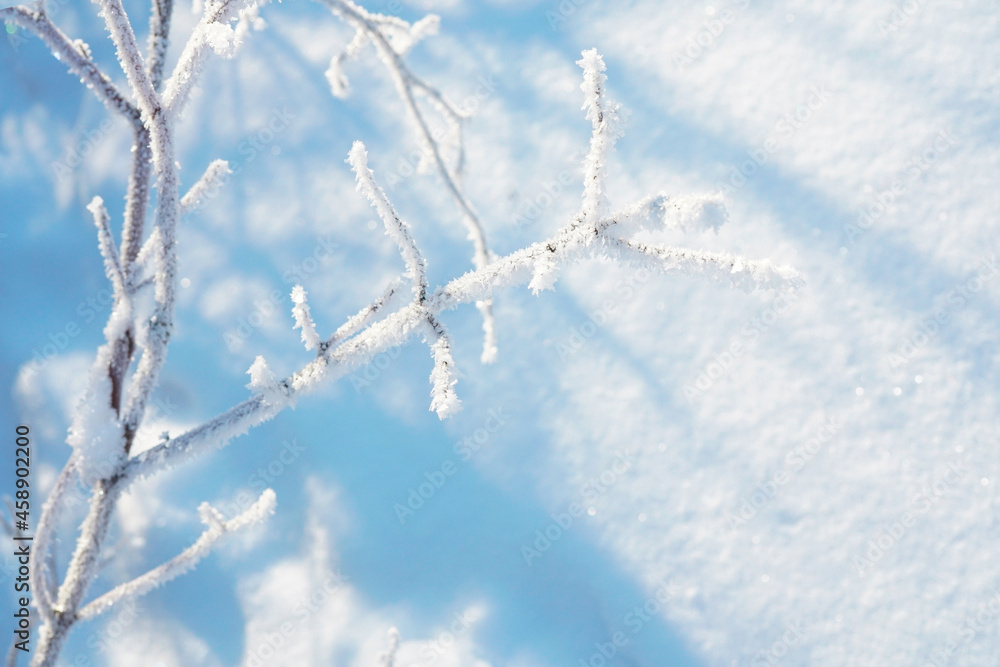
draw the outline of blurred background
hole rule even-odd
[[[793,300],[745,293],[681,276],[649,276],[609,262],[589,261],[564,270],[554,292],[505,291],[496,298],[500,358],[492,367],[479,364],[481,319],[472,307],[444,315],[453,335],[464,411],[444,423],[428,410],[431,355],[419,341],[391,352],[215,453],[136,485],[121,502],[108,565],[90,591],[97,594],[181,552],[202,532],[195,508],[205,499],[230,514],[268,485],[278,493],[278,511],[265,526],[230,540],[195,570],[127,607],[76,628],[62,658],[72,665],[374,665],[393,625],[403,639],[397,665],[993,665],[1000,661],[997,267],[999,40],[996,2],[519,1],[395,1],[364,6],[415,20],[432,11],[442,17],[440,34],[419,44],[407,58],[413,70],[468,112],[465,187],[501,255],[552,234],[577,210],[590,126],[581,109],[579,52],[595,46],[606,58],[609,91],[630,113],[607,173],[613,208],[650,193],[724,192],[731,218],[717,233],[656,235],[664,243],[734,252],[794,265],[809,281]],[[259,353],[283,376],[310,360],[291,327],[289,291],[303,283],[322,334],[332,331],[403,269],[397,253],[355,188],[345,157],[353,140],[365,141],[375,173],[428,256],[431,283],[439,284],[471,268],[471,245],[437,176],[416,173],[418,144],[387,73],[369,48],[345,67],[352,96],[333,98],[323,73],[352,33],[317,3],[270,3],[233,61],[214,57],[177,130],[182,179],[190,186],[212,159],[227,158],[236,173],[220,194],[183,222],[179,235],[181,294],[175,335],[140,448],[201,423],[248,396],[246,371]],[[0,44],[0,310],[0,429],[26,422],[35,434],[35,484],[46,490],[69,455],[65,430],[109,313],[109,297],[87,203],[100,194],[120,226],[131,134],[35,39],[8,27]],[[54,0],[49,12],[68,35],[84,39],[106,71],[124,80],[95,6]],[[169,68],[198,16],[178,3]],[[84,505],[62,525],[59,560],[66,563]],[[143,2],[125,2],[143,41],[149,11]],[[415,502],[445,467],[455,472]],[[14,461],[0,460],[6,490]],[[565,526],[571,504],[587,509]]]

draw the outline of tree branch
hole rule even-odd
[[[180,200],[180,215],[184,216],[203,204],[210,197],[209,193],[221,186],[226,177],[232,173],[226,160],[218,159],[213,161],[199,179]]]
[[[179,60],[170,77],[163,85],[163,103],[166,113],[173,118],[178,116],[190,97],[191,91],[208,58],[210,48],[221,54],[232,55],[235,45],[235,33],[229,25],[243,11],[260,5],[265,0],[224,0],[206,4],[203,15],[181,53]]]
[[[550,239],[538,242],[451,281],[428,296],[422,305],[412,303],[392,313],[338,346],[330,349],[281,382],[284,392],[280,398],[254,396],[202,425],[130,459],[121,474],[127,483],[179,464],[245,433],[251,428],[272,418],[299,397],[311,391],[322,381],[334,381],[368,362],[377,354],[407,341],[425,322],[428,313],[434,316],[463,304],[489,299],[499,289],[526,283],[532,278],[532,269],[541,258],[551,258],[561,264],[583,257],[592,247],[618,249],[610,232],[617,227],[620,218],[635,222],[638,206],[630,206],[590,227],[581,226],[561,231]],[[769,289],[793,288],[802,281],[791,267],[777,267],[769,271],[756,271],[757,264],[745,263],[736,273],[742,284]],[[727,275],[720,266],[719,254],[688,251],[691,255],[688,261],[657,267],[674,272],[694,271],[705,274],[704,263],[716,265],[715,277]],[[647,200],[645,209],[654,209]]]
[[[101,71],[91,58],[89,52],[81,41],[72,41],[52,22],[44,11],[36,11],[23,5],[0,9],[0,20],[12,23],[31,32],[43,40],[55,56],[67,65],[70,71],[78,76],[104,102],[108,109],[125,117],[136,127],[141,127],[142,123],[138,109],[123,95],[106,74]]]
[[[64,495],[75,478],[75,461],[72,456],[56,479],[55,483],[44,504],[34,538],[34,548],[30,584],[36,594],[34,600],[44,624],[51,621],[57,593],[51,586],[51,578],[55,573],[50,571],[51,563],[48,557],[50,550],[49,542],[55,526],[55,516],[61,508]]]
[[[127,283],[120,258],[110,227],[110,217],[101,197],[95,196],[87,208],[92,213],[98,233],[99,248],[104,261],[106,275],[113,288],[116,299],[127,299],[126,287]]]
[[[426,263],[409,230],[408,226],[399,216],[381,188],[374,180],[374,176],[367,164],[367,152],[362,142],[357,141],[353,144],[348,160],[356,174],[357,188],[369,201],[383,222],[386,234],[396,243],[404,260],[412,285],[414,296],[417,302],[424,302],[428,288],[426,273]]]
[[[173,5],[173,0],[152,0],[151,4],[150,29],[147,48],[147,72],[154,89],[160,91],[163,81],[163,72],[169,41],[169,36]]]
[[[432,385],[430,410],[436,412],[438,416],[442,420],[460,411],[461,403],[456,394],[454,387],[457,382],[457,369],[452,355],[450,338],[442,323],[429,313],[426,317],[426,337],[430,347],[434,361],[434,368],[431,374],[430,379]]]
[[[458,207],[474,248],[473,265],[478,269],[489,263],[491,255],[481,222],[471,203],[465,196],[457,181],[457,176],[450,171],[442,156],[437,142],[433,137],[427,122],[416,103],[413,92],[415,87],[425,93],[442,108],[451,111],[445,116],[458,122],[459,116],[440,94],[414,76],[403,61],[401,54],[394,49],[381,26],[385,23],[378,15],[371,14],[349,0],[319,0],[358,31],[366,34],[375,47],[381,59],[387,68],[407,109],[425,153],[431,157],[445,186]],[[477,306],[484,319],[484,343],[481,359],[485,364],[495,361],[497,351],[495,325],[491,302],[487,300]],[[459,133],[459,153],[458,168],[462,163],[464,154]]]
[[[273,490],[267,488],[255,503],[243,513],[227,521],[221,514],[207,503],[202,503],[198,511],[207,528],[194,544],[167,562],[126,583],[120,585],[89,603],[79,611],[77,618],[82,621],[99,615],[117,603],[141,596],[194,568],[201,559],[208,555],[213,545],[225,535],[261,521],[274,512],[276,497]]]
[[[102,544],[108,529],[110,517],[123,486],[117,482],[100,480],[94,488],[89,512],[81,527],[81,533],[53,610],[53,619],[41,627],[36,652],[31,663],[32,667],[50,667],[54,665],[69,630],[77,619],[76,612],[88,586],[92,581]]]
[[[318,348],[321,342],[311,315],[307,300],[307,296],[304,289],[301,285],[297,285],[292,290],[291,297],[294,304],[292,311],[295,324],[294,328],[299,328],[302,330],[301,337],[307,351]]]
[[[402,276],[391,281],[381,296],[369,305],[363,308],[356,314],[350,318],[333,333],[331,337],[322,343],[320,347],[320,353],[324,353],[328,349],[337,345],[355,334],[370,323],[373,318],[388,306],[398,292],[403,282]]]
[[[558,267],[589,255],[607,255],[667,272],[682,272],[728,280],[745,288],[785,289],[799,284],[794,270],[730,255],[644,244],[628,236],[651,225],[715,227],[726,219],[716,199],[651,197],[611,215],[606,215],[605,160],[617,137],[617,106],[604,99],[604,63],[594,50],[583,53],[585,105],[594,130],[586,163],[582,212],[556,235],[499,259],[490,254],[480,220],[458,184],[462,166],[461,113],[434,89],[415,77],[402,60],[408,48],[437,27],[433,16],[414,24],[366,12],[350,0],[322,0],[358,31],[346,53],[353,54],[370,40],[391,74],[424,147],[460,211],[474,246],[473,270],[430,292],[423,257],[409,230],[368,168],[365,147],[358,141],[349,153],[360,191],[370,200],[402,255],[412,287],[414,301],[378,320],[400,290],[396,280],[381,297],[349,319],[327,341],[320,341],[301,287],[293,291],[294,314],[308,348],[318,347],[317,356],[286,379],[276,380],[261,356],[250,369],[252,397],[184,434],[129,459],[129,451],[164,362],[173,326],[176,289],[176,227],[180,215],[195,206],[228,171],[225,161],[215,161],[181,200],[171,125],[185,104],[211,49],[226,56],[238,41],[230,24],[261,0],[219,0],[209,3],[168,82],[162,80],[173,0],[153,0],[148,59],[143,58],[121,0],[97,0],[136,103],[132,105],[93,62],[85,44],[70,41],[45,15],[44,4],[0,10],[0,17],[35,33],[113,109],[131,120],[135,138],[120,252],[115,246],[103,200],[96,196],[91,204],[106,272],[115,289],[115,305],[94,363],[85,400],[75,415],[67,442],[75,449],[44,506],[36,537],[32,581],[42,622],[33,667],[52,666],[74,622],[97,615],[117,601],[137,596],[193,567],[222,535],[263,517],[274,509],[274,493],[267,489],[252,509],[229,521],[205,503],[199,510],[208,528],[191,547],[166,563],[80,607],[88,587],[96,575],[111,516],[122,492],[136,480],[222,445],[276,415],[324,381],[335,380],[422,331],[434,358],[431,408],[443,419],[459,409],[452,345],[439,313],[466,303],[475,303],[484,317],[484,362],[495,356],[495,330],[490,301],[498,289],[528,283],[536,291],[553,284]],[[77,476],[92,488],[90,505],[62,584],[54,591],[51,537],[66,491]],[[414,95],[426,96],[456,133],[458,150],[453,169],[448,166]],[[145,283],[138,270],[146,263],[152,268],[156,307],[146,329],[136,328],[129,297]],[[153,229],[143,244],[151,173],[156,172],[158,195]],[[137,343],[144,347],[123,402],[122,392],[139,333],[149,332]]]
[[[594,48],[582,53],[582,59],[576,62],[584,71],[584,79],[581,88],[586,95],[582,109],[586,110],[586,118],[592,122],[592,135],[589,151],[584,163],[584,189],[583,204],[580,216],[582,223],[592,224],[604,216],[607,209],[606,178],[606,160],[618,137],[619,129],[619,105],[608,100],[605,93],[607,76],[603,73],[606,69],[603,59]]]

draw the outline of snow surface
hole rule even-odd
[[[607,166],[611,210],[659,191],[681,195],[724,189],[729,221],[715,231],[659,231],[648,240],[791,263],[809,280],[803,291],[782,299],[599,261],[562,269],[554,291],[509,290],[494,301],[499,345],[497,364],[480,366],[481,318],[473,307],[446,314],[464,411],[442,423],[427,411],[428,352],[420,341],[387,354],[215,454],[138,486],[125,497],[115,559],[91,589],[93,596],[180,553],[202,534],[196,508],[204,501],[234,517],[271,486],[277,494],[276,515],[135,604],[75,630],[63,656],[109,665],[243,665],[317,589],[316,573],[341,572],[343,581],[265,665],[375,664],[393,625],[400,630],[399,665],[590,665],[618,630],[628,638],[610,665],[993,665],[1000,662],[997,374],[1000,56],[996,3],[981,1],[894,4],[875,2],[532,2],[449,2],[399,2],[404,19],[441,14],[440,35],[424,38],[407,57],[414,71],[468,112],[465,187],[497,254],[552,235],[579,211],[590,124],[581,112],[579,54],[593,47],[605,57],[608,93],[630,113]],[[351,83],[351,98],[335,99],[323,74],[354,34],[319,5],[285,3],[263,6],[264,31],[246,33],[235,59],[221,60],[207,49],[205,79],[184,107],[175,139],[184,193],[216,158],[230,163],[226,185],[179,226],[177,329],[153,403],[172,436],[246,398],[246,372],[260,354],[279,378],[306,362],[287,296],[300,283],[321,336],[374,298],[403,270],[397,250],[355,188],[346,157],[354,140],[365,141],[371,168],[425,255],[431,288],[471,267],[466,231],[437,175],[417,173],[420,146],[390,79],[369,47],[340,65]],[[50,482],[70,453],[64,437],[111,305],[88,202],[103,196],[116,229],[121,217],[129,131],[121,120],[103,125],[105,108],[32,38],[0,43],[0,148],[1,382],[13,390],[0,404],[4,433],[25,420],[36,434],[36,478]],[[124,80],[94,7],[49,1],[63,30],[85,40],[115,81]],[[456,471],[410,516],[396,509],[449,462]],[[168,72],[197,18],[179,5]],[[527,564],[524,552],[547,530],[561,535]],[[58,553],[65,564],[75,524],[67,519]],[[563,532],[556,527],[573,504],[585,509]],[[129,2],[141,35],[145,5]],[[457,614],[473,621],[447,640]],[[146,432],[136,451],[153,446],[160,433]]]

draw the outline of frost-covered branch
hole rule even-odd
[[[140,359],[123,412],[124,436],[124,447],[127,452],[144,413],[145,407],[166,357],[166,347],[172,330],[176,283],[176,225],[179,212],[178,180],[171,128],[152,80],[146,71],[133,30],[120,0],[99,0],[103,16],[116,48],[116,53],[137,98],[144,122],[149,130],[153,162],[157,176],[158,196],[155,220],[159,243],[155,249],[157,268],[155,281],[156,299],[156,311],[149,324],[148,343]]]
[[[149,236],[138,251],[135,261],[137,266],[147,270],[151,265],[155,275],[159,270],[155,267],[157,250],[162,243],[160,236],[159,229],[154,227]]]
[[[296,372],[279,380],[259,355],[249,369],[251,397],[207,422],[134,456],[130,450],[166,356],[172,332],[176,297],[176,229],[179,217],[197,205],[229,175],[228,164],[216,159],[182,199],[172,128],[212,50],[231,57],[247,25],[254,23],[261,0],[216,0],[208,2],[168,81],[163,81],[173,0],[153,0],[148,51],[144,59],[121,0],[97,0],[131,91],[126,96],[96,67],[85,44],[70,41],[45,15],[44,4],[0,10],[0,16],[38,34],[111,108],[132,121],[134,140],[120,247],[115,245],[110,218],[99,196],[90,205],[106,272],[114,288],[115,302],[66,441],[74,450],[45,504],[36,535],[31,582],[42,622],[33,667],[53,666],[70,629],[79,620],[94,617],[118,601],[141,595],[193,567],[219,538],[273,512],[274,494],[268,489],[248,512],[228,521],[205,503],[199,510],[207,528],[193,545],[166,563],[82,606],[88,588],[98,573],[111,518],[122,493],[136,481],[222,445],[276,415],[324,382],[335,381],[384,351],[422,335],[433,356],[431,408],[443,419],[460,409],[452,341],[439,315],[462,304],[475,304],[484,315],[484,362],[495,355],[495,330],[490,301],[499,290],[526,284],[536,292],[554,285],[559,269],[582,258],[605,256],[667,272],[680,272],[722,280],[746,288],[786,289],[800,281],[794,270],[731,255],[647,244],[634,236],[643,230],[714,228],[726,221],[719,197],[648,197],[609,215],[605,189],[607,157],[619,134],[617,106],[605,99],[604,63],[594,50],[583,53],[585,108],[593,130],[585,171],[582,211],[554,236],[497,259],[489,251],[479,218],[458,184],[462,165],[461,112],[408,70],[402,58],[415,43],[438,29],[436,16],[414,23],[367,12],[350,0],[321,0],[356,30],[355,38],[330,67],[333,92],[346,90],[346,79],[338,68],[370,42],[385,64],[403,100],[423,148],[458,207],[474,246],[473,269],[433,291],[428,282],[425,260],[409,228],[375,180],[363,144],[355,142],[349,156],[360,191],[372,204],[402,256],[414,298],[399,306],[402,280],[393,281],[383,294],[346,321],[326,340],[321,340],[302,286],[292,290],[293,316],[307,349],[317,349],[316,356]],[[68,488],[78,480],[91,489],[90,503],[61,585],[54,567],[54,533]],[[458,153],[450,165],[415,98],[422,94],[451,127]],[[131,305],[135,293],[149,283],[155,287],[155,312],[144,322],[136,321]],[[146,212],[154,173],[157,193],[152,229],[146,234]],[[399,635],[391,635],[384,665],[393,664]]]
[[[98,233],[99,248],[104,261],[106,275],[111,283],[117,299],[127,299],[126,292],[127,281],[124,274],[120,258],[110,227],[110,217],[101,197],[95,196],[87,208],[92,213]]]
[[[131,86],[146,125],[152,125],[152,119],[159,111],[159,98],[154,88],[152,80],[146,71],[143,58],[130,22],[120,0],[96,0],[102,10],[102,14],[107,28],[116,47],[116,54],[123,71]]]
[[[129,599],[141,596],[194,568],[196,564],[208,554],[215,543],[225,535],[262,521],[273,513],[276,505],[276,497],[273,490],[267,488],[252,506],[242,513],[228,521],[219,511],[204,502],[199,508],[199,514],[206,528],[196,542],[175,557],[129,582],[120,585],[89,603],[78,612],[78,619],[85,620],[101,614],[115,604]]]
[[[207,194],[220,188],[226,179],[232,173],[227,160],[217,159],[212,162],[200,178],[180,200],[180,216],[186,215],[206,201]]]
[[[318,348],[321,342],[311,315],[306,293],[304,289],[301,285],[296,285],[291,292],[291,297],[294,304],[292,312],[295,323],[294,328],[298,328],[302,330],[301,337],[307,351]]]
[[[488,301],[498,289],[535,281],[540,264],[555,267],[591,254],[631,255],[628,259],[654,263],[656,269],[673,272],[689,272],[719,279],[728,277],[735,285],[773,289],[792,289],[801,281],[793,269],[742,260],[723,254],[631,244],[618,233],[659,226],[678,228],[717,227],[725,218],[718,210],[718,197],[684,197],[677,206],[663,194],[645,199],[597,221],[568,225],[552,238],[538,242],[455,279],[426,297],[394,312],[336,347],[330,346],[305,367],[280,383],[287,391],[281,400],[265,400],[260,393],[197,428],[132,458],[121,475],[127,481],[154,474],[159,470],[196,456],[214,446],[224,444],[275,415],[324,380],[334,380],[369,361],[376,354],[406,341],[440,313],[462,304]],[[373,180],[364,160],[363,147],[356,145],[352,150],[352,163],[359,174],[359,187],[380,211],[389,233],[392,229],[403,254],[411,253],[406,264],[418,267],[417,274],[423,265],[417,250],[397,214]],[[453,386],[449,347],[446,342],[435,353],[437,374],[442,406],[452,405],[447,392]]]
[[[401,276],[391,281],[382,295],[369,305],[363,308],[339,327],[329,339],[322,344],[321,349],[325,351],[352,336],[370,323],[374,317],[384,310],[390,305],[394,298],[399,292],[404,281]]]
[[[263,356],[258,355],[253,363],[247,372],[251,379],[246,387],[253,391],[263,393],[269,393],[275,390],[278,385],[277,378],[271,370]]]
[[[406,51],[420,38],[430,33],[436,22],[418,23],[411,26],[397,19],[390,21],[379,15],[370,13],[349,0],[319,0],[372,42],[382,61],[388,70],[406,107],[417,133],[425,155],[431,158],[445,186],[458,207],[474,249],[473,264],[477,269],[485,266],[492,258],[479,217],[458,183],[461,168],[464,158],[460,127],[461,116],[441,94],[414,76],[403,60]],[[448,168],[441,150],[416,102],[414,91],[424,93],[445,116],[456,132],[458,157],[454,171]],[[485,363],[493,363],[497,354],[496,331],[491,302],[487,300],[477,305],[483,317],[484,342],[481,360]],[[399,35],[401,30],[410,36],[401,43],[398,37],[394,40],[393,35]],[[355,51],[361,46],[350,46],[363,41],[356,36],[349,47]],[[334,94],[338,94],[338,88],[334,85]],[[335,70],[334,78],[340,75]]]
[[[428,314],[426,319],[427,323],[425,337],[430,346],[434,362],[434,367],[431,374],[430,379],[432,385],[430,410],[436,412],[438,416],[442,420],[460,411],[461,403],[454,389],[457,382],[457,371],[451,350],[451,342],[446,330],[438,319]]]
[[[51,619],[53,607],[55,603],[57,592],[52,583],[56,573],[52,570],[50,543],[55,526],[55,518],[61,510],[65,493],[76,480],[76,463],[72,457],[59,474],[52,489],[46,498],[34,537],[34,559],[30,575],[30,584],[35,593],[35,602],[43,621],[48,623]]]
[[[81,527],[79,536],[56,601],[52,608],[53,617],[39,629],[39,640],[31,663],[32,667],[49,667],[55,664],[60,650],[70,629],[77,620],[76,613],[85,593],[95,574],[100,561],[100,548],[106,536],[112,512],[120,496],[121,484],[100,480],[94,488],[91,505]]]
[[[121,488],[117,472],[126,459],[146,405],[166,356],[166,348],[172,328],[176,266],[175,229],[179,206],[177,172],[170,127],[162,112],[160,98],[147,71],[131,25],[120,0],[99,0],[105,22],[116,48],[116,54],[137,101],[157,178],[158,194],[155,218],[157,234],[156,312],[149,325],[147,344],[131,382],[125,408],[121,407],[121,393],[132,352],[131,317],[126,299],[117,299],[105,332],[109,344],[100,347],[92,369],[84,402],[77,410],[68,439],[81,479],[93,489],[89,511],[52,610],[52,616],[40,629],[39,644],[32,662],[34,667],[45,667],[54,663],[68,632],[76,620],[77,610],[100,562],[101,549]],[[128,264],[122,266],[123,274],[130,279],[130,259],[137,255],[144,211],[136,200],[130,202],[123,242],[127,241]],[[133,163],[129,194],[142,196],[148,183],[147,163]],[[137,142],[146,136],[137,131]]]
[[[380,663],[381,667],[394,667],[400,639],[400,634],[397,628],[391,627],[387,632],[387,647],[385,652],[380,655]]]
[[[105,344],[100,347],[90,370],[85,390],[75,409],[66,442],[73,448],[77,470],[84,484],[92,486],[99,480],[110,475],[124,459],[126,453],[122,439],[122,429],[117,413],[111,403],[112,381],[107,371],[109,363],[111,345]],[[106,336],[112,339],[116,337],[107,330],[116,323],[114,316],[106,329]]]
[[[232,57],[235,53],[238,42],[236,32],[230,24],[243,14],[254,10],[266,0],[222,0],[217,2],[206,2],[202,16],[185,46],[170,77],[165,83],[163,89],[163,102],[167,114],[172,117],[177,117],[190,97],[190,93],[207,61],[210,50],[223,57]]]
[[[407,274],[411,281],[415,299],[421,303],[426,297],[427,290],[426,265],[424,259],[411,234],[407,225],[399,216],[381,188],[374,180],[374,176],[367,164],[367,152],[362,142],[356,140],[349,154],[349,161],[356,174],[358,191],[367,198],[382,220],[386,234],[397,244],[407,269]]]
[[[128,188],[126,195],[125,220],[122,234],[121,253],[123,268],[127,277],[131,282],[133,265],[139,253],[146,226],[147,207],[149,202],[149,190],[152,173],[152,149],[150,145],[150,132],[144,125],[135,128]]]
[[[251,428],[270,419],[324,381],[334,381],[370,361],[377,354],[407,341],[425,326],[428,314],[434,316],[463,304],[470,304],[490,298],[500,289],[526,284],[532,279],[534,268],[543,257],[561,265],[595,254],[620,254],[617,232],[619,218],[635,224],[641,202],[615,213],[590,227],[565,228],[550,239],[538,242],[455,279],[428,295],[423,305],[412,303],[396,311],[318,357],[282,382],[288,392],[279,400],[266,400],[260,395],[256,395],[202,425],[130,459],[121,475],[129,482],[196,457],[245,433]],[[672,272],[690,272],[716,279],[730,279],[735,284],[773,290],[794,288],[802,282],[794,269],[735,260],[727,266],[719,254],[688,250],[687,261],[660,262],[655,268]],[[651,204],[646,199],[645,208],[654,222],[662,224]],[[705,264],[712,265],[713,271],[706,271]]]
[[[584,162],[584,189],[583,204],[580,215],[580,222],[590,224],[604,217],[607,209],[606,178],[606,160],[621,132],[618,105],[606,98],[606,67],[602,58],[594,48],[582,53],[582,59],[576,62],[584,71],[583,81],[581,85],[585,97],[582,109],[586,111],[586,118],[592,122],[592,134],[589,151]]]
[[[88,45],[79,40],[72,40],[54,24],[43,10],[35,10],[23,5],[0,9],[0,20],[11,23],[31,32],[43,40],[55,56],[67,65],[70,71],[80,77],[83,82],[94,91],[110,110],[126,117],[136,126],[141,126],[140,112],[115,85],[107,75],[93,62]]]
[[[147,49],[147,72],[154,89],[160,91],[163,81],[163,72],[169,40],[170,25],[173,7],[173,0],[151,0],[150,28]]]
[[[375,181],[373,173],[367,166],[367,153],[362,142],[355,142],[350,153],[349,161],[357,176],[358,189],[371,203],[384,223],[386,233],[398,246],[407,268],[407,274],[411,280],[416,304],[422,305],[426,298],[428,289],[425,261],[406,224],[398,215],[382,189]],[[455,365],[451,352],[451,346],[448,334],[442,323],[428,311],[425,316],[426,320],[426,337],[434,359],[434,368],[431,375],[432,389],[431,408],[442,420],[460,410],[460,402],[453,388],[457,381]]]
[[[717,282],[729,282],[729,286],[750,292],[756,289],[766,289],[781,290],[795,287],[799,282],[797,273],[788,266],[776,266],[769,260],[752,261],[740,256],[722,252],[693,251],[689,249],[647,244],[620,238],[610,238],[608,246],[618,258],[634,266],[655,270],[665,273],[681,273],[694,276],[701,276]]]
[[[368,42],[367,33],[363,30],[356,30],[354,37],[343,50],[332,57],[325,76],[335,97],[342,98],[347,97],[349,89],[349,81],[343,70],[343,65],[346,61],[355,59]]]

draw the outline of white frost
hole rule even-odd
[[[104,345],[99,350],[91,370],[86,389],[75,411],[66,442],[73,448],[75,461],[82,481],[88,485],[92,485],[102,478],[108,477],[120,468],[125,456],[122,427],[108,399],[111,394],[111,383],[108,373],[110,350],[108,345]]]
[[[235,54],[236,46],[236,35],[234,30],[230,25],[217,22],[212,22],[204,24],[201,28],[202,37],[206,43],[210,46],[217,55],[226,58],[230,58]]]
[[[294,328],[301,328],[302,332],[301,337],[306,350],[316,349],[321,342],[314,323],[312,319],[305,290],[301,285],[296,285],[291,292],[291,297],[294,304],[292,311],[295,322]]]
[[[207,528],[195,543],[167,562],[124,584],[118,586],[87,605],[79,613],[79,618],[84,619],[98,615],[113,605],[126,599],[138,597],[193,569],[201,559],[208,555],[213,545],[224,535],[262,521],[274,513],[276,506],[276,493],[270,488],[264,490],[258,500],[244,512],[228,521],[224,515],[207,503],[202,503],[198,510],[199,516]]]
[[[672,228],[688,230],[707,229],[716,230],[728,221],[728,213],[721,193],[711,193],[713,194],[671,196],[663,207],[664,223],[668,228]]]
[[[277,378],[271,370],[263,356],[258,355],[253,363],[247,372],[251,379],[247,386],[250,390],[265,392],[273,390],[277,383]]]
[[[593,223],[601,219],[607,212],[606,176],[605,171],[607,157],[613,148],[621,132],[619,120],[619,105],[607,99],[605,87],[607,78],[604,72],[606,68],[602,58],[595,49],[582,52],[582,59],[576,62],[585,71],[581,88],[586,96],[582,107],[586,112],[586,118],[592,122],[593,132],[589,151],[584,162],[584,197],[582,210],[583,220],[588,223]]]
[[[434,368],[430,377],[432,386],[430,410],[436,412],[439,418],[443,420],[460,411],[461,403],[453,387],[457,384],[457,376],[455,364],[451,353],[449,340],[443,332],[436,332],[437,339],[431,346],[434,362]]]
[[[553,289],[558,278],[558,265],[550,253],[542,256],[534,263],[533,276],[528,286],[532,291],[536,296],[540,291]]]

